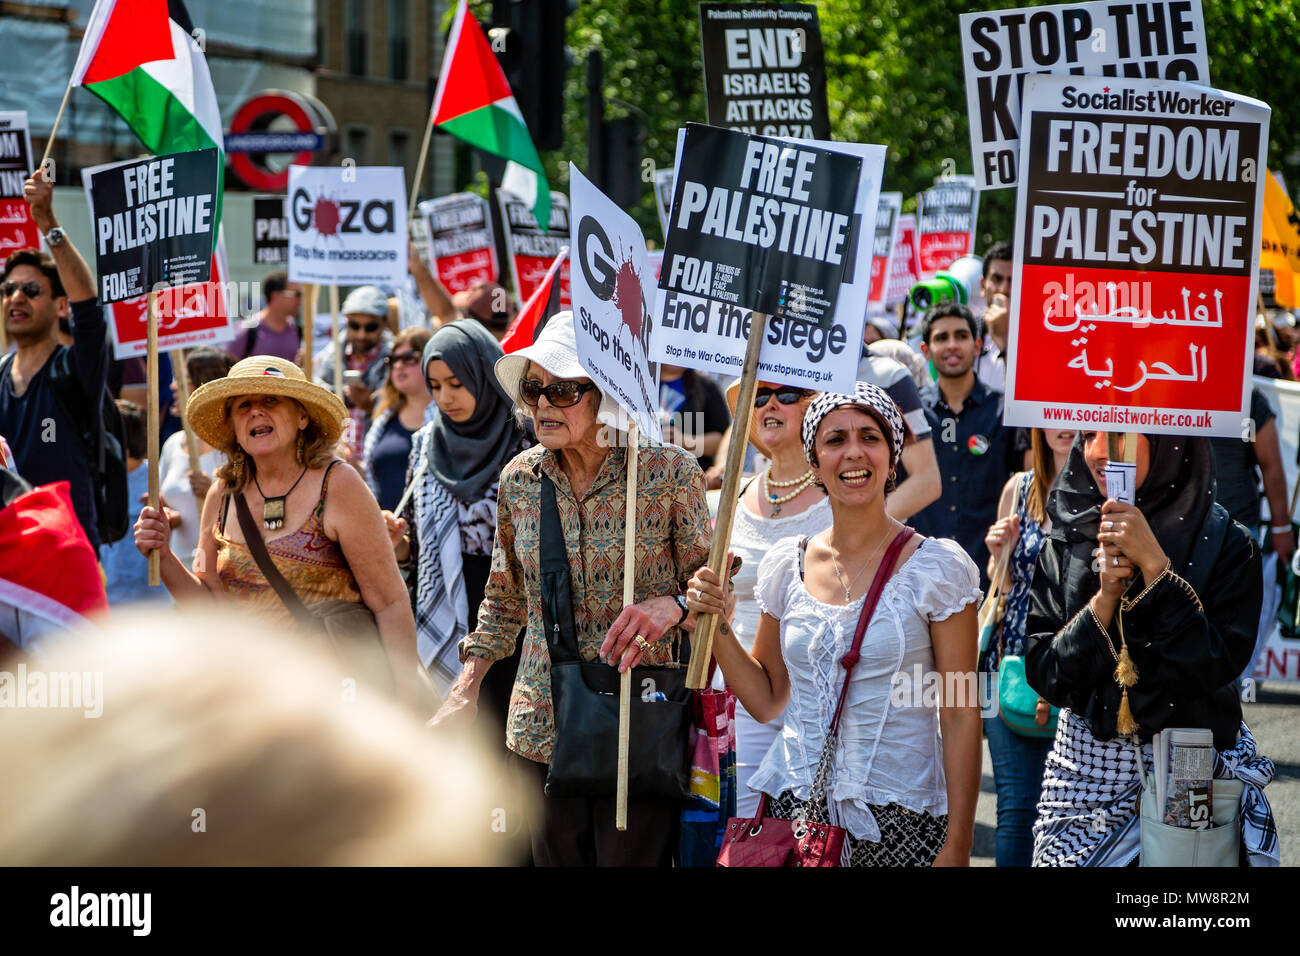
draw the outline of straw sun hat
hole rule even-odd
[[[758,437],[759,423],[760,417],[756,409],[751,418],[749,433],[749,443],[765,458],[770,460],[772,456],[769,448]],[[734,421],[736,414],[736,408],[740,384],[740,378],[731,381],[725,390],[725,396]],[[787,386],[794,389],[799,386]],[[773,387],[769,384],[762,387]],[[817,394],[814,389],[813,394]]]
[[[244,395],[275,395],[294,399],[302,405],[329,445],[333,445],[342,434],[348,415],[343,402],[327,389],[307,380],[299,366],[278,357],[262,355],[248,357],[236,363],[225,377],[208,382],[194,391],[186,405],[186,416],[194,432],[212,447],[228,451],[233,450],[235,438],[226,413],[226,400]]]

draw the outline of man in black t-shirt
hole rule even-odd
[[[39,172],[26,182],[23,193],[51,252],[28,249],[13,253],[4,264],[0,300],[7,337],[17,350],[0,364],[0,433],[9,441],[20,476],[35,486],[68,480],[75,512],[94,549],[100,547],[92,476],[97,470],[88,459],[81,433],[86,423],[97,423],[108,366],[105,317],[96,296],[95,281],[86,263],[56,221],[52,207],[52,184]],[[60,306],[70,302],[73,345],[58,344]],[[60,391],[56,394],[52,377],[60,375]]]

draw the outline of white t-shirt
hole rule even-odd
[[[846,827],[855,838],[878,841],[881,833],[868,805],[896,805],[937,816],[948,813],[937,708],[921,706],[921,687],[916,694],[918,705],[894,706],[895,674],[911,679],[936,671],[929,624],[945,619],[981,598],[978,570],[958,544],[948,539],[926,539],[888,581],[865,634],[851,678],[826,794],[833,822]],[[849,650],[865,596],[849,605],[827,605],[810,596],[799,574],[799,538],[788,538],[778,542],[761,564],[754,593],[762,611],[781,620],[782,652],[791,687],[782,730],[749,785],[774,797],[788,790],[807,800],[843,680],[842,656]]]

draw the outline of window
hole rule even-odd
[[[345,158],[352,158],[359,167],[370,164],[369,147],[369,128],[362,126],[348,126],[345,132]]]
[[[364,0],[346,0],[345,21],[345,37],[346,45],[345,54],[347,73],[357,76],[365,76],[367,72],[367,57],[368,35],[366,23],[366,5]]]
[[[389,78],[393,80],[404,81],[408,79],[409,65],[409,19],[408,0],[388,0],[387,7],[388,16],[387,23]]]
[[[388,161],[389,165],[404,168],[408,165],[408,149],[410,138],[409,131],[402,129],[390,130],[389,137],[389,154]]]

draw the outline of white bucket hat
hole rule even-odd
[[[530,363],[536,363],[558,379],[591,378],[577,357],[575,324],[571,310],[555,313],[532,345],[505,355],[494,364],[495,373],[505,392],[521,407],[527,408],[519,394],[519,385]],[[596,418],[600,423],[619,430],[627,431],[627,416],[621,413],[617,402],[596,385],[602,397]]]

